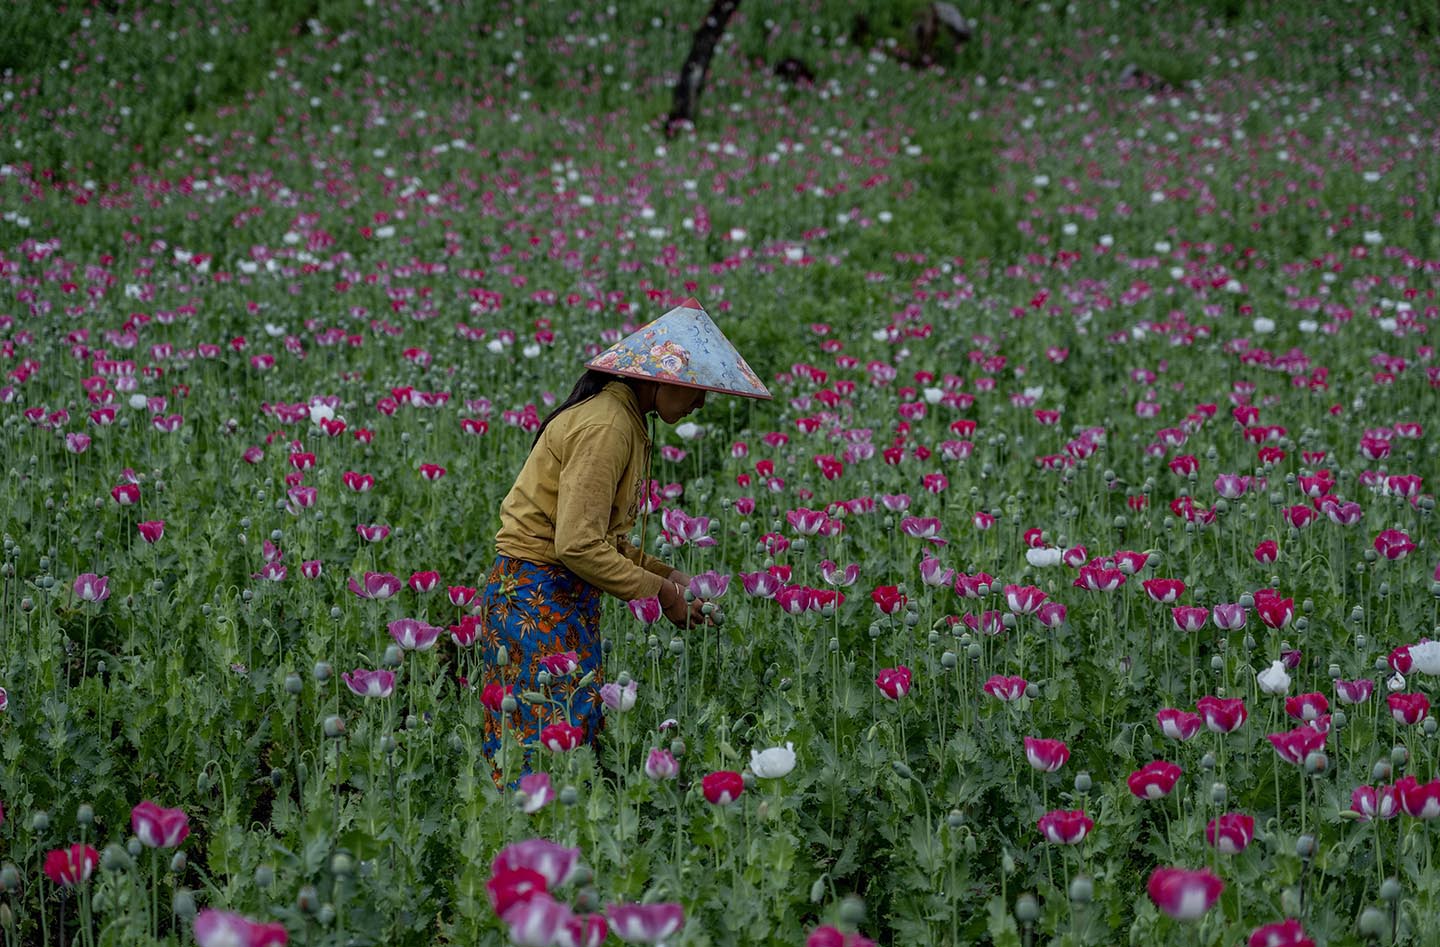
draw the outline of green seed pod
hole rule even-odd
[[[101,852],[100,865],[102,871],[115,872],[127,870],[133,865],[133,861],[123,847],[117,843],[111,843]],[[0,889],[4,889],[3,878],[0,878]]]
[[[337,852],[332,856],[330,865],[332,873],[337,877],[342,878],[350,877],[354,872],[354,860],[348,853],[342,852]]]
[[[1381,884],[1379,894],[1381,899],[1388,903],[1398,900],[1402,892],[1401,884],[1395,877],[1389,877]]]
[[[1038,902],[1032,894],[1026,893],[1017,898],[1015,906],[1015,916],[1024,926],[1032,924],[1039,918],[1040,910]]]
[[[286,693],[296,697],[303,692],[303,682],[299,674],[291,673],[285,677],[284,686]]]
[[[1069,888],[1069,896],[1071,901],[1077,904],[1090,904],[1093,900],[1094,891],[1093,882],[1088,877],[1081,875],[1075,877],[1072,881]]]
[[[302,913],[312,916],[318,911],[320,905],[318,891],[314,885],[306,884],[299,889],[296,901],[296,906]]]
[[[186,869],[188,862],[186,855],[183,851],[178,851],[172,856],[169,867],[172,874],[182,874]]]
[[[45,810],[36,810],[31,817],[31,830],[37,834],[42,834],[49,830],[50,824],[50,820],[48,814]]]
[[[561,788],[557,797],[560,802],[567,806],[575,806],[579,801],[579,793],[576,787],[568,785]]]
[[[1224,783],[1216,782],[1211,785],[1210,796],[1212,804],[1218,807],[1222,807],[1226,805],[1228,800],[1228,788]]]
[[[1090,792],[1093,785],[1091,775],[1087,772],[1081,772],[1075,777],[1073,785],[1076,792],[1082,794]]]
[[[942,654],[941,661],[942,667],[947,670],[952,670],[956,668],[958,663],[958,658],[955,652],[947,650]]]
[[[386,649],[383,655],[381,665],[387,668],[399,668],[403,661],[403,651],[397,644],[390,644]]]
[[[852,894],[842,899],[838,911],[839,919],[846,925],[857,928],[866,922],[866,906],[862,897]]]
[[[514,696],[510,694],[506,694],[502,699],[501,704],[501,709],[503,713],[510,714],[514,713],[518,708],[518,703]]]
[[[333,675],[333,668],[331,664],[324,661],[320,661],[315,664],[312,672],[312,676],[315,681],[319,683],[325,683],[329,681]]]
[[[82,803],[77,809],[76,820],[80,825],[89,826],[93,824],[94,820],[94,811],[92,806],[87,803]]]
[[[275,876],[273,868],[267,865],[260,865],[255,869],[254,876],[255,885],[263,890],[268,889],[273,886],[275,880]]]
[[[964,824],[964,814],[958,809],[951,809],[947,816],[947,824],[952,829],[958,829]]]
[[[910,767],[902,761],[897,760],[892,763],[892,768],[896,775],[907,780],[912,779],[914,775]]]
[[[1312,775],[1324,772],[1328,769],[1328,757],[1323,751],[1313,751],[1305,757],[1304,764],[1305,772]]]
[[[344,719],[337,715],[326,716],[323,722],[323,733],[327,738],[336,739],[343,738],[346,731]]]
[[[1389,781],[1393,775],[1393,770],[1392,765],[1388,759],[1386,760],[1377,760],[1372,767],[1372,780],[1379,782]]]
[[[126,850],[128,855],[132,858],[138,858],[144,850],[144,847],[138,838],[131,836],[126,843]]]
[[[1296,841],[1296,847],[1295,849],[1297,857],[1306,860],[1313,858],[1317,850],[1317,842],[1314,835],[1307,833],[1299,836]]]
[[[316,920],[323,926],[328,926],[334,922],[336,915],[336,910],[333,904],[327,902],[321,905],[319,909],[316,913]]]
[[[1364,909],[1359,917],[1358,928],[1361,934],[1368,938],[1377,939],[1388,936],[1391,925],[1388,914],[1379,908],[1371,906]]]
[[[1402,745],[1396,745],[1391,750],[1390,757],[1392,764],[1397,767],[1405,766],[1409,759],[1409,753],[1407,748]]]
[[[683,739],[677,738],[671,741],[670,750],[672,755],[678,759],[685,755],[687,748]]]

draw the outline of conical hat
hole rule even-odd
[[[587,363],[586,367],[618,375],[760,399],[773,397],[763,383],[694,298],[690,298],[609,348]]]

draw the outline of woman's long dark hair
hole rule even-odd
[[[567,398],[559,404],[543,418],[532,442],[532,449],[538,442],[542,433],[553,420],[564,411],[588,400],[601,392],[611,381],[621,381],[634,387],[629,379],[598,370],[588,369],[578,380]]]

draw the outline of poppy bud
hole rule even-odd
[[[509,662],[508,655],[508,650],[506,646],[502,645],[497,648],[495,663],[497,667],[503,667],[508,666]]]

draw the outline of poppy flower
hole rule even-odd
[[[611,931],[624,942],[652,944],[665,941],[681,930],[685,921],[683,905],[677,903],[627,903],[606,905],[605,916]]]
[[[715,771],[702,778],[702,791],[707,801],[715,805],[726,806],[734,802],[744,792],[744,780],[740,773],[732,771]]]
[[[912,674],[909,668],[904,665],[881,670],[876,678],[876,685],[887,699],[896,700],[908,694],[911,687]]]
[[[582,728],[563,722],[557,722],[546,726],[540,731],[539,738],[540,744],[553,752],[569,752],[578,748],[584,741],[585,732]]]
[[[1056,844],[1076,844],[1083,840],[1093,828],[1094,822],[1081,810],[1055,810],[1046,813],[1038,820],[1037,827],[1041,834],[1049,841]]]
[[[1204,915],[1213,905],[1225,887],[1224,882],[1207,869],[1191,870],[1174,867],[1163,867],[1152,872],[1147,885],[1148,894],[1157,907],[1168,916],[1177,920],[1194,920]]]
[[[1232,855],[1242,851],[1253,841],[1255,823],[1254,818],[1248,814],[1231,812],[1222,815],[1208,822],[1206,828],[1206,842],[1223,854]]]
[[[1133,795],[1140,799],[1153,800],[1167,796],[1173,789],[1183,772],[1182,768],[1176,764],[1161,760],[1149,762],[1140,769],[1131,773],[1127,780],[1127,784]]]
[[[1291,918],[1283,921],[1262,926],[1253,931],[1247,941],[1247,947],[1315,947],[1315,942],[1306,936],[1300,921]]]
[[[212,909],[207,909],[199,912],[194,921],[193,933],[198,947],[283,947],[288,941],[288,933],[283,924],[277,922],[265,923],[254,922],[238,914]]]
[[[1207,695],[1197,700],[1197,711],[1201,716],[1208,730],[1214,733],[1224,734],[1233,732],[1246,722],[1248,715],[1242,698],[1223,698]]]
[[[1070,757],[1069,749],[1063,741],[1056,739],[1027,738],[1022,739],[1027,760],[1032,768],[1041,772],[1052,773],[1058,771]]]
[[[1203,723],[1201,715],[1172,708],[1165,708],[1157,712],[1156,718],[1162,734],[1168,738],[1183,741],[1190,739],[1198,732]]]
[[[66,848],[52,850],[47,853],[43,867],[44,872],[51,881],[57,885],[68,887],[85,882],[90,878],[98,864],[99,854],[93,847],[77,843]]]
[[[181,844],[189,834],[188,817],[182,808],[163,808],[151,801],[145,800],[133,807],[131,815],[132,830],[143,846],[151,848],[174,848]]]

